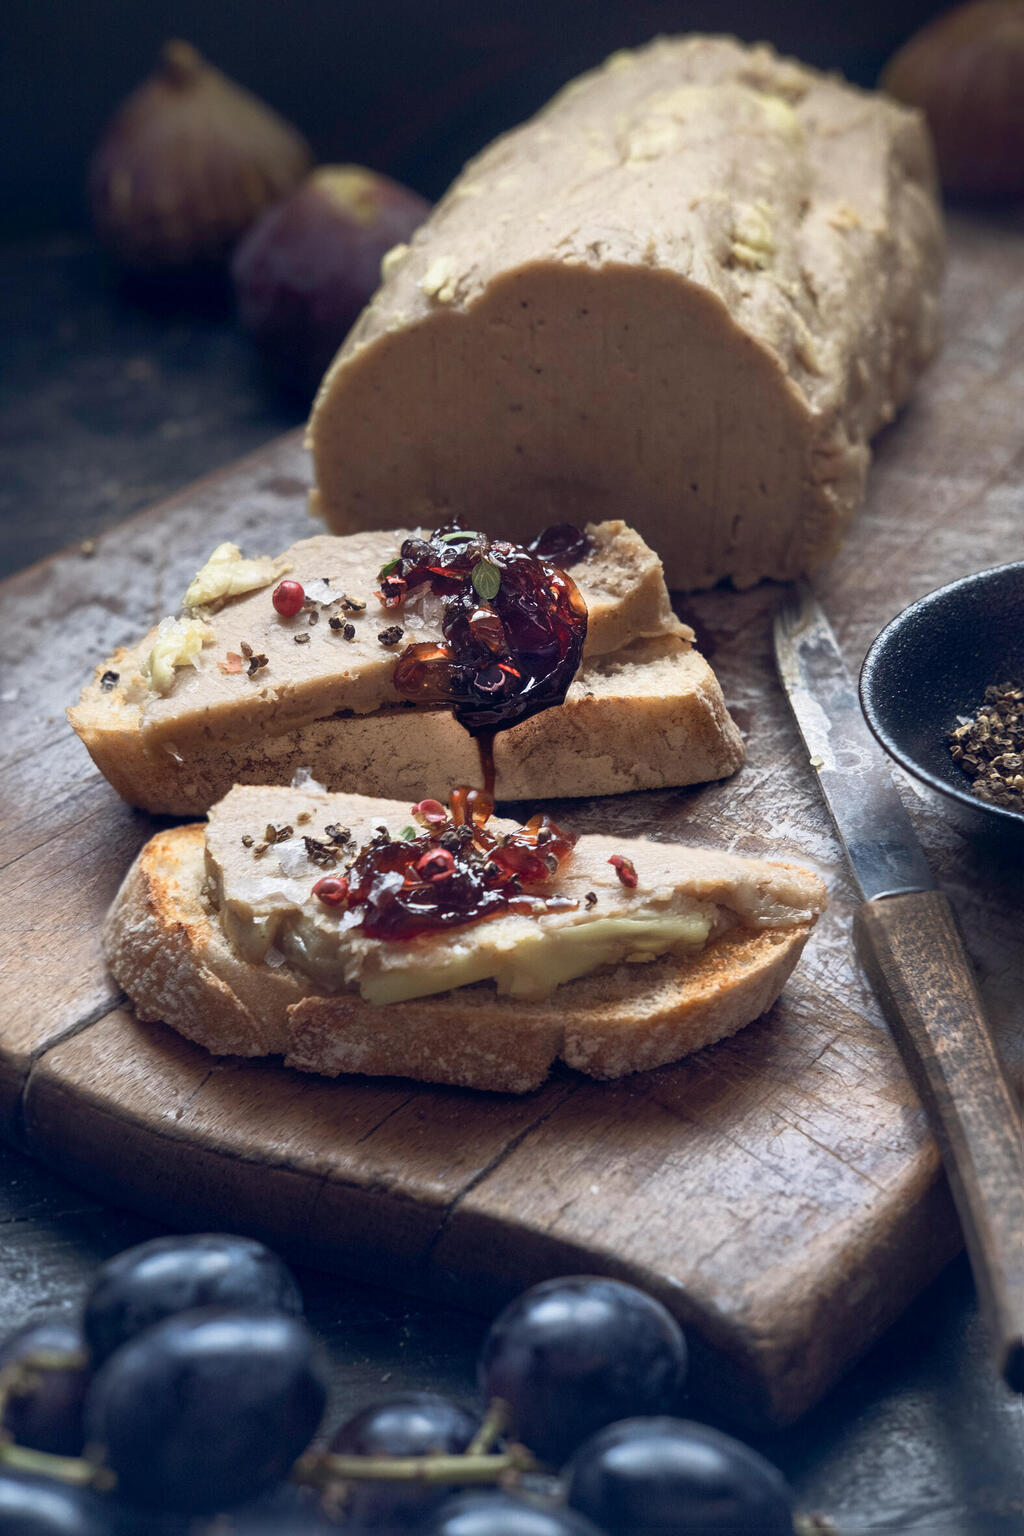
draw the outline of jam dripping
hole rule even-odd
[[[456,719],[478,740],[487,796],[494,795],[493,741],[496,733],[562,702],[580,663],[587,627],[587,606],[565,568],[583,557],[590,546],[586,533],[570,524],[557,525],[539,536],[529,548],[463,529],[457,519],[436,530],[428,539],[413,537],[403,541],[399,556],[381,570],[380,597],[386,608],[397,608],[419,589],[427,589],[441,600],[443,642],[412,643],[401,652],[393,676],[397,693],[407,700],[452,704]]]
[[[416,836],[393,841],[384,829],[358,853],[344,874],[348,884],[344,902],[324,902],[334,910],[362,910],[359,931],[373,938],[407,941],[423,934],[474,924],[510,913],[527,915],[576,908],[576,899],[543,893],[576,843],[576,837],[560,830],[548,816],[539,813],[510,835],[498,834],[487,827],[494,806],[486,793],[461,786],[452,791],[449,813],[438,801],[423,801],[412,812],[422,829]]]

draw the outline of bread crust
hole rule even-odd
[[[789,977],[814,923],[758,931],[735,929],[712,942],[693,960],[666,957],[649,964],[612,966],[562,986],[543,1002],[526,1003],[498,997],[488,983],[380,1008],[351,993],[324,995],[288,966],[251,965],[233,952],[203,897],[205,827],[195,824],[159,832],[139,853],[113,904],[103,932],[104,952],[113,975],[133,1000],[140,1020],[161,1020],[217,1055],[284,1055],[285,1064],[310,1073],[403,1076],[488,1090],[523,1093],[540,1085],[557,1059],[592,1077],[611,1078],[665,1064],[737,1031],[771,1006]]]

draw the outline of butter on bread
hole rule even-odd
[[[100,769],[125,799],[149,811],[182,815],[202,813],[236,782],[286,784],[301,764],[330,787],[368,794],[443,795],[451,783],[479,778],[474,745],[445,708],[403,705],[391,687],[391,674],[403,644],[439,636],[436,612],[409,603],[397,611],[384,609],[375,595],[380,567],[398,551],[407,530],[342,537],[320,536],[301,541],[272,563],[262,588],[216,598],[190,619],[180,661],[172,654],[169,687],[153,687],[155,648],[179,640],[169,622],[101,664],[68,717]],[[743,760],[743,746],[712,670],[692,646],[693,632],[673,614],[658,556],[620,519],[590,527],[592,550],[571,572],[589,607],[584,661],[565,703],[499,735],[495,754],[501,798],[600,794],[699,782],[733,773]],[[289,619],[274,612],[270,584],[284,571],[317,598],[311,607]],[[402,643],[385,646],[380,636],[397,622]],[[250,655],[261,663],[250,675]]]
[[[322,870],[304,861],[295,836],[259,855],[244,847],[238,829],[286,821],[296,829],[341,822],[359,838],[384,821],[395,835],[410,815],[407,804],[309,790],[241,788],[211,812],[211,831],[194,824],[158,833],[141,851],[116,898],[103,934],[108,964],[143,1019],[163,1021],[217,1054],[282,1054],[289,1065],[330,1076],[345,1072],[408,1077],[520,1093],[540,1084],[557,1058],[593,1077],[607,1078],[664,1064],[736,1031],[771,1006],[788,977],[825,902],[820,879],[796,866],[639,839],[582,838],[564,866],[564,893],[584,882],[598,900],[542,919],[511,916],[398,944],[352,936],[345,963],[329,973],[317,968],[312,927],[330,928],[334,920],[309,893]],[[477,947],[507,954],[529,941],[532,981],[481,980],[440,992],[453,943],[471,957]],[[503,995],[500,986],[543,992],[545,925],[563,941],[556,963],[565,971],[566,929],[573,929],[597,966],[541,995]],[[422,971],[428,994],[377,1005],[362,994],[388,968],[398,968],[405,992],[410,974]],[[636,890],[621,888],[606,863],[609,845],[633,859],[639,878]],[[621,934],[623,922],[645,935],[637,948]],[[649,935],[664,919],[666,952]]]

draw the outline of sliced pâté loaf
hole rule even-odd
[[[147,666],[161,628],[100,664],[69,717],[97,765],[124,798],[146,810],[179,815],[202,813],[236,782],[282,784],[301,767],[334,790],[444,797],[454,783],[479,779],[475,746],[447,710],[404,704],[391,687],[391,673],[404,644],[440,637],[437,615],[408,602],[399,610],[385,610],[374,594],[378,571],[407,535],[401,530],[304,540],[267,565],[261,584],[205,609],[191,660],[168,669],[164,692],[154,686]],[[497,788],[501,798],[597,794],[700,782],[732,773],[743,760],[743,747],[712,670],[691,645],[692,631],[672,613],[659,559],[633,530],[617,519],[590,527],[592,550],[572,571],[589,608],[584,662],[566,702],[497,737]],[[311,594],[306,610],[288,619],[273,610],[270,587],[285,570]],[[218,562],[213,591],[233,572]],[[381,644],[396,622],[402,640]]]
[[[380,526],[399,517],[428,522],[455,512],[521,539],[552,521],[623,515],[660,551],[670,587],[700,589],[727,577],[739,586],[811,571],[833,554],[864,491],[871,436],[894,416],[938,342],[943,235],[927,132],[919,115],[879,95],[729,38],[694,36],[621,53],[569,85],[531,121],[500,138],[471,163],[415,237],[384,260],[384,282],[324,377],[307,433],[316,471],[312,507],[337,531]]]

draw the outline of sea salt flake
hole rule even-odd
[[[282,846],[278,853],[278,861],[281,872],[286,878],[294,878],[311,876],[313,868],[306,852],[303,842],[299,841]]]
[[[305,586],[305,596],[307,600],[316,604],[327,606],[340,601],[343,594],[334,590],[327,578],[317,578]]]
[[[369,892],[369,900],[371,904],[379,903],[382,899],[400,890],[405,884],[404,874],[400,871],[388,871],[377,876],[371,884]]]
[[[312,772],[308,767],[300,766],[295,770],[289,786],[294,789],[304,789],[317,793],[326,793],[326,787],[313,776]]]

